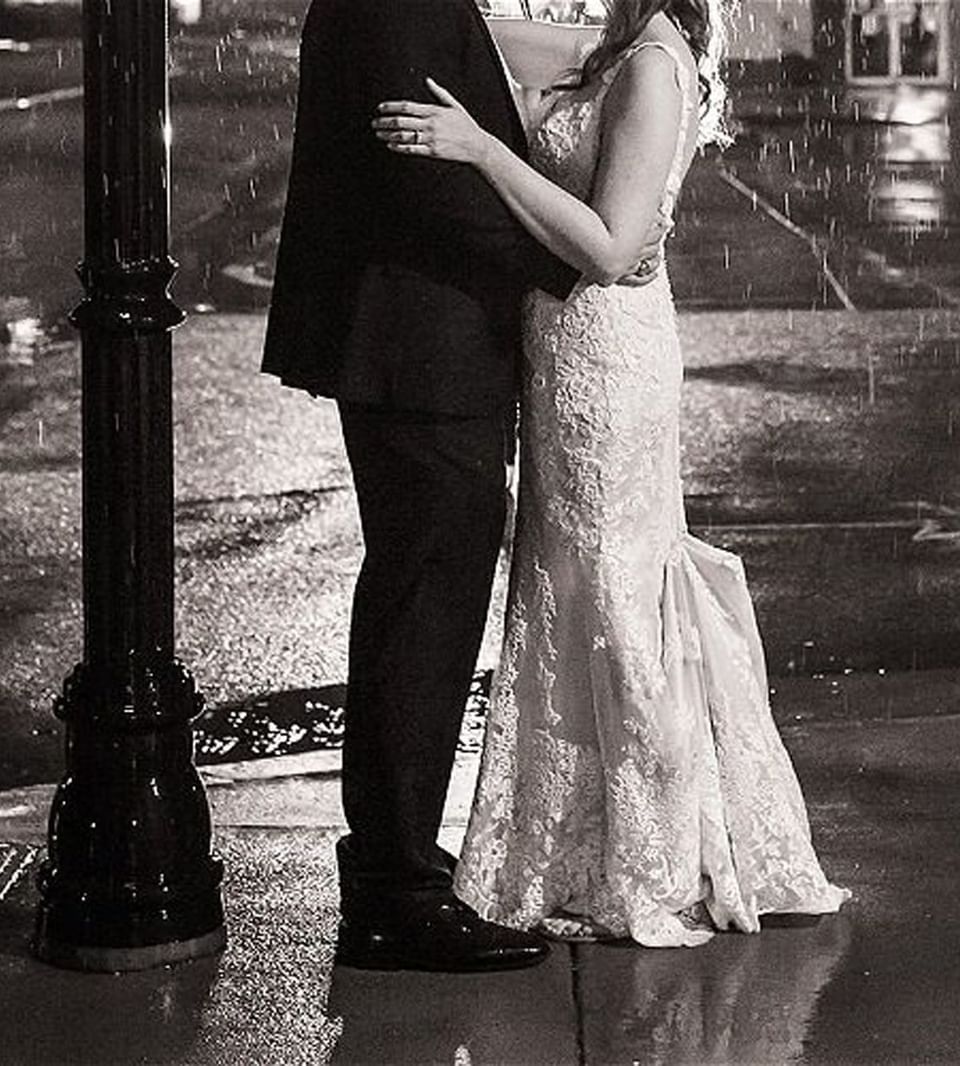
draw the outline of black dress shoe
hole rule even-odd
[[[536,934],[511,929],[482,920],[474,911],[451,894],[445,894],[438,899],[411,904],[393,905],[385,903],[383,917],[349,914],[340,922],[336,960],[338,964],[361,969],[380,970],[404,969],[443,972],[478,972],[518,969],[538,964],[546,959],[550,949],[545,939]]]

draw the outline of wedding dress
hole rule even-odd
[[[485,918],[516,927],[534,927],[558,915],[574,916],[576,929],[628,936],[647,946],[696,945],[711,937],[711,926],[755,931],[764,912],[835,912],[849,893],[828,883],[814,853],[802,793],[769,711],[763,653],[740,559],[691,536],[686,529],[679,469],[679,403],[682,369],[672,296],[664,268],[645,288],[580,283],[565,303],[536,291],[525,309],[525,365],[518,511],[504,644],[492,694],[478,786],[454,890]],[[595,84],[558,94],[532,134],[531,159],[538,170],[580,198],[588,197],[598,154],[600,109],[615,68]],[[661,209],[668,220],[696,141],[696,77],[670,45],[649,40],[632,48],[661,47],[673,61],[682,99],[680,130]]]

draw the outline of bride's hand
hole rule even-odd
[[[387,101],[380,104],[372,124],[378,138],[392,151],[402,154],[425,156],[482,166],[492,139],[473,119],[460,102],[450,93],[428,77],[426,83],[438,104],[424,104],[411,101]]]

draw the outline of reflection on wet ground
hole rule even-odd
[[[337,966],[332,973],[328,1005],[331,1015],[342,1020],[343,1029],[330,1061],[331,1066],[355,1066],[383,1062],[395,1066],[482,1066],[568,1066],[595,1061],[578,1057],[578,1020],[572,985],[571,959],[567,948],[558,944],[546,963],[531,970],[479,976],[407,973],[399,982],[388,974],[366,973]],[[372,1025],[367,1004],[377,1003],[376,1020]],[[419,1006],[412,1013],[411,1002]]]
[[[562,1064],[575,1062],[607,1066],[728,1064],[735,1066],[780,1066],[807,1061],[804,1052],[822,995],[846,960],[852,938],[851,921],[842,915],[806,929],[770,929],[755,937],[725,936],[698,950],[645,951],[629,945],[556,946],[549,965],[513,981],[513,995],[506,996],[506,982],[500,977],[475,989],[468,981],[410,974],[407,990],[385,976],[334,970],[328,1009],[344,1019],[343,1033],[331,1062],[347,1064],[382,1061],[404,1066],[427,1062]],[[378,1024],[371,1025],[362,1004],[378,1003]],[[425,1005],[418,1017],[409,1017],[409,996]],[[562,964],[569,949],[572,974]]]
[[[701,949],[683,952],[639,952],[633,948],[581,947],[575,950],[575,962],[582,974],[586,1061],[609,1064],[640,1062],[645,1064],[692,1063],[788,1064],[802,1062],[811,1024],[816,1016],[819,999],[846,959],[853,935],[850,916],[841,914],[807,928],[766,928],[756,937],[720,937]]]
[[[138,1062],[147,1066],[199,1066],[206,1063],[269,1066],[321,1066],[326,1063],[340,1027],[326,1018],[324,1009],[332,960],[331,935],[336,923],[336,894],[329,839],[314,833],[305,842],[279,840],[275,833],[248,840],[264,861],[241,859],[233,841],[227,841],[230,940],[226,954],[176,966],[123,975],[81,974],[39,964],[30,957],[29,941],[36,898],[33,878],[21,879],[4,895],[4,876],[0,868],[0,1016],[3,1020],[3,1061],[20,1066],[103,1066]],[[22,862],[27,846],[0,846],[0,865],[8,852]]]

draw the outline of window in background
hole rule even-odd
[[[944,82],[949,78],[948,26],[949,0],[851,0],[847,20],[847,77],[850,82]]]

